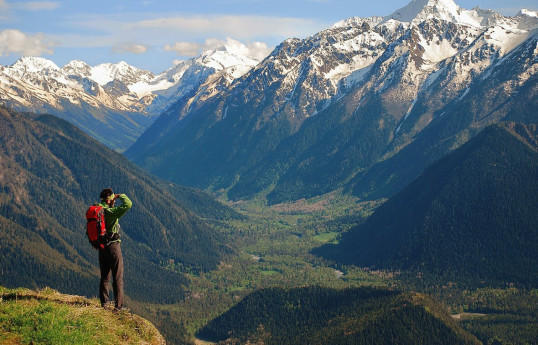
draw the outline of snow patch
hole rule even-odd
[[[410,114],[416,103],[418,98],[415,98],[412,102],[405,115],[403,119],[400,124],[395,131],[395,134],[397,134],[400,130],[401,127],[405,121],[406,121]]]
[[[455,101],[458,102],[461,100],[469,93],[470,89],[468,86],[464,91],[462,95]]]
[[[441,68],[438,70],[433,72],[428,76],[424,82],[423,87],[422,85],[421,89],[425,89],[432,85],[437,79],[441,74],[443,70],[443,68]]]
[[[518,14],[518,16],[525,16],[538,18],[538,11],[533,11],[526,9],[521,9]]]
[[[514,48],[523,42],[529,36],[528,32],[512,28],[496,27],[492,27],[487,30],[484,34],[484,38],[485,42],[492,44],[500,48],[500,52],[501,56],[509,52]]]
[[[347,87],[351,87],[358,84],[359,83],[366,77],[372,68],[373,64],[370,65],[356,70],[352,72],[349,76],[344,79],[344,85]]]
[[[306,65],[302,64],[299,71],[298,75],[295,80],[294,85],[291,92],[290,93],[286,98],[286,101],[288,101],[292,99],[299,83],[305,71],[305,66]]]
[[[426,60],[435,63],[442,61],[456,54],[458,50],[452,46],[450,42],[444,39],[440,41],[439,40],[430,42],[425,39],[421,34],[420,36],[420,45],[424,48],[424,52],[422,57]]]

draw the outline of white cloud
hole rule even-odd
[[[165,45],[164,48],[167,51],[174,51],[181,56],[190,56],[190,57],[199,55],[202,51],[211,50],[225,50],[232,53],[253,58],[257,60],[261,60],[267,56],[272,50],[264,42],[254,42],[245,44],[233,39],[229,38],[225,40],[221,40],[214,38],[208,38],[204,43],[192,42],[177,42],[172,45]]]
[[[52,10],[57,8],[61,5],[60,4],[59,2],[47,1],[31,1],[27,2],[15,3],[12,5],[14,8],[21,9],[31,11]]]
[[[43,54],[53,54],[53,50],[51,48],[56,44],[47,40],[46,40],[43,34],[29,35],[15,29],[6,29],[0,32],[0,56],[6,56],[10,54],[17,54],[33,56],[39,56]]]
[[[113,49],[111,50],[115,53],[126,53],[141,54],[146,53],[148,49],[146,45],[128,42],[125,42],[114,45]]]
[[[177,42],[172,45],[166,45],[164,46],[164,50],[169,51],[173,51],[177,52],[178,55],[183,56],[193,56],[198,55],[203,49],[204,51],[204,45],[196,42]]]
[[[238,55],[248,56],[257,60],[262,60],[269,55],[272,49],[268,47],[266,43],[260,42],[254,42],[245,44],[227,37],[227,39],[224,43],[224,41],[218,41],[219,46],[214,49],[224,49],[229,51],[234,52]]]
[[[78,29],[91,29],[94,34],[100,33],[104,36],[112,36],[123,41],[135,41],[150,45],[162,45],[178,40],[179,36],[181,41],[200,41],[208,37],[217,37],[221,39],[228,37],[233,37],[242,41],[267,41],[280,42],[287,38],[294,37],[303,38],[311,35],[333,24],[312,19],[289,17],[235,15],[192,15],[188,16],[151,14],[152,19],[143,19],[137,20],[135,16],[98,16],[91,14],[79,14],[70,18],[69,24]]]
[[[48,1],[38,1],[16,2],[10,1],[9,3],[5,0],[0,0],[0,20],[12,19],[12,10],[32,11],[53,10],[60,6],[60,2]]]
[[[287,38],[292,37],[302,37],[313,34],[321,29],[325,25],[310,19],[261,16],[224,16],[183,17],[179,16],[173,17],[139,21],[131,24],[133,29],[152,30],[171,30],[178,33],[182,33],[192,35],[215,35],[217,32],[226,37],[235,37],[241,39],[251,39],[262,36],[278,36]]]

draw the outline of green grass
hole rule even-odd
[[[337,241],[336,240],[339,234],[339,232],[327,232],[329,233],[325,233],[314,236],[314,239],[320,242],[325,243],[337,243]]]
[[[0,322],[2,331],[11,334],[18,334],[23,343],[36,342],[41,344],[84,343],[88,344],[93,343],[97,344],[105,342],[106,340],[102,333],[95,331],[105,326],[98,323],[89,313],[85,312],[75,316],[71,308],[65,305],[59,307],[54,302],[30,300],[29,301],[13,302],[4,302],[0,316]]]
[[[1,295],[0,310],[0,344],[18,344],[119,344],[136,343],[159,344],[161,340],[161,336],[152,324],[141,318],[126,312],[116,313],[101,308],[98,300],[90,300],[76,296],[62,295],[52,290],[34,291],[18,289],[16,290],[0,288]]]

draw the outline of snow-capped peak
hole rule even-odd
[[[515,19],[518,21],[518,29],[529,31],[533,30],[538,29],[538,11],[533,11],[525,9],[522,9],[518,14]]]
[[[464,25],[476,27],[481,27],[483,18],[476,10],[466,10],[461,8],[452,0],[414,0],[406,6],[385,17],[384,20],[386,22],[392,19],[402,22],[418,23],[428,19],[433,18]]]
[[[9,66],[14,69],[23,71],[28,72],[40,72],[46,69],[54,70],[58,70],[59,68],[55,63],[47,59],[39,57],[21,57],[13,65]]]
[[[353,17],[342,20],[334,24],[333,24],[332,28],[336,29],[337,28],[357,27],[362,25],[365,23],[371,26],[376,26],[383,21],[383,17],[376,16],[372,16],[372,17],[363,18],[357,17]]]
[[[526,9],[521,9],[518,14],[518,16],[538,17],[538,11],[533,11]]]
[[[403,22],[410,22],[416,19],[423,20],[435,15],[440,15],[451,21],[459,10],[459,6],[452,0],[413,0],[407,5],[399,9],[386,18],[386,20],[393,19]]]
[[[207,81],[209,76],[218,72],[226,77],[230,82],[242,76],[259,63],[259,61],[250,57],[246,56],[245,46],[234,45],[234,40],[228,40],[226,45],[219,46],[212,50],[206,50],[200,56],[184,61],[178,62],[175,66],[156,76],[149,81],[144,80],[133,84],[128,84],[129,89],[139,97],[143,97],[152,94],[156,94],[166,99],[173,97],[180,97],[199,85]]]
[[[62,71],[69,75],[80,75],[86,77],[90,75],[91,70],[91,66],[90,66],[86,63],[80,60],[73,60],[68,63],[62,67]]]
[[[130,65],[123,61],[115,64],[109,63],[100,64],[92,68],[91,73],[91,79],[102,85],[104,85],[113,80],[119,80],[128,85],[143,79],[148,82],[155,77],[153,73],[139,69]]]
[[[82,69],[89,67],[89,65],[83,61],[79,60],[73,60],[63,66],[63,68]]]
[[[203,52],[197,60],[198,63],[207,67],[213,68],[218,71],[234,66],[241,65],[246,65],[254,67],[259,61],[241,54],[237,51],[232,49],[231,51],[227,49],[225,50],[210,50]]]

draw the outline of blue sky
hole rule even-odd
[[[107,62],[125,61],[132,65],[159,73],[172,66],[175,61],[187,59],[196,55],[203,49],[218,47],[226,42],[242,46],[254,55],[262,55],[285,39],[292,37],[304,38],[328,27],[340,20],[355,16],[361,17],[388,15],[407,4],[412,0],[386,0],[382,1],[344,0],[180,0],[173,1],[157,0],[100,0],[84,1],[72,0],[42,1],[0,0],[0,65],[10,65],[21,56],[43,56],[61,66],[75,59],[82,60],[92,65]],[[538,10],[537,0],[455,0],[459,6],[468,9],[478,6],[495,10],[506,15],[514,15],[522,8]]]

